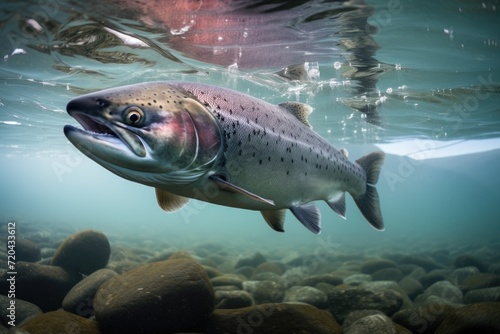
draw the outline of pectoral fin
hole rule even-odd
[[[166,191],[162,189],[156,188],[156,196],[158,204],[164,211],[169,212],[173,212],[179,210],[187,204],[189,200],[188,198],[173,194]]]
[[[209,176],[211,177],[209,178],[213,181],[222,189],[228,191],[239,193],[255,200],[263,202],[274,206],[274,202],[272,200],[266,199],[250,192],[231,183],[227,181],[220,176],[216,175]]]
[[[284,228],[283,227],[285,220],[286,209],[282,209],[280,210],[262,210],[261,213],[268,225],[274,230],[280,232],[284,232]]]

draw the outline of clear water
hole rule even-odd
[[[241,252],[278,249],[310,252],[322,242],[329,242],[346,252],[422,251],[429,245],[475,243],[479,245],[499,235],[500,198],[498,168],[500,164],[500,18],[498,1],[371,1],[356,3],[346,10],[343,4],[324,1],[287,2],[289,8],[283,9],[278,1],[250,8],[243,1],[235,2],[247,19],[238,21],[237,14],[219,14],[206,20],[209,27],[202,27],[214,36],[229,36],[211,43],[201,40],[190,40],[193,28],[153,14],[140,5],[134,8],[126,2],[35,0],[19,2],[3,1],[0,5],[0,158],[0,221],[15,220],[39,224],[50,232],[63,226],[71,231],[95,228],[107,233],[112,239],[127,236],[131,241],[162,240],[181,248],[201,239],[241,246]],[[62,131],[64,124],[77,124],[65,111],[66,102],[80,94],[105,88],[153,80],[185,80],[219,85],[245,92],[272,103],[290,100],[307,103],[315,108],[310,120],[315,130],[337,147],[346,147],[353,159],[377,149],[385,150],[387,157],[378,185],[386,228],[385,232],[377,232],[366,223],[349,197],[346,222],[321,203],[324,230],[320,236],[313,235],[288,213],[284,234],[272,232],[257,212],[234,209],[193,201],[182,211],[167,215],[157,206],[153,189],[121,179],[85,157],[68,142]],[[301,81],[285,79],[275,74],[285,66],[308,61],[310,75]],[[239,24],[244,26],[251,43],[237,39],[224,44]],[[224,49],[233,52],[230,57],[224,56]],[[175,26],[169,29],[163,19]],[[190,48],[189,40],[198,46]]]

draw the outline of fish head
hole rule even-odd
[[[202,104],[194,95],[182,89],[177,88],[165,82],[152,82],[109,89],[81,96],[70,101],[67,106],[67,112],[81,124],[83,129],[68,125],[63,129],[68,140],[86,155],[104,167],[121,176],[133,181],[153,186],[164,185],[168,183],[189,183],[206,173],[215,162],[222,148],[222,134],[219,124],[206,105]]]

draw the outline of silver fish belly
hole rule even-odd
[[[189,197],[217,204],[260,211],[268,224],[277,231],[283,231],[285,213],[288,208],[304,226],[316,234],[321,231],[321,216],[318,208],[309,202],[324,200],[340,216],[345,217],[345,192],[350,193],[363,214],[372,226],[381,231],[384,227],[377,192],[375,187],[384,158],[383,152],[373,152],[353,162],[348,160],[346,151],[337,149],[311,129],[307,117],[313,109],[305,104],[290,102],[274,105],[242,93],[215,86],[186,82],[154,82],[115,88],[82,96],[71,101],[66,108],[90,134],[70,126],[65,127],[65,134],[75,146],[104,145],[113,146],[114,151],[83,152],[112,172],[128,179],[155,187],[160,206],[167,211],[174,211],[187,203]],[[163,153],[159,154],[154,150],[167,144]],[[169,169],[152,168],[156,165],[168,165]],[[117,151],[123,150],[123,154],[107,159]],[[141,164],[147,165],[141,176]],[[129,123],[131,118],[138,120],[136,124]],[[107,135],[94,135],[101,130]],[[120,140],[127,144],[120,146]]]

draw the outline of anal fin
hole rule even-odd
[[[320,211],[318,207],[314,205],[305,205],[303,206],[294,206],[290,208],[290,209],[294,215],[307,229],[316,234],[320,234],[321,230],[321,215]]]
[[[344,192],[339,195],[341,196],[337,196],[327,201],[327,203],[331,209],[344,219],[346,219],[345,213],[346,211],[346,207],[345,192]]]
[[[283,228],[285,220],[286,209],[283,209],[279,210],[262,210],[261,213],[263,217],[269,226],[274,230],[280,232],[284,232],[284,228]]]
[[[170,193],[162,189],[156,188],[156,196],[158,204],[164,211],[169,212],[173,212],[179,210],[185,206],[189,202],[189,198],[184,197]]]
[[[222,189],[228,191],[239,193],[248,197],[255,200],[269,204],[274,206],[274,202],[272,200],[264,198],[248,191],[229,182],[224,179],[220,176],[216,175],[213,175],[209,177],[213,181]]]

